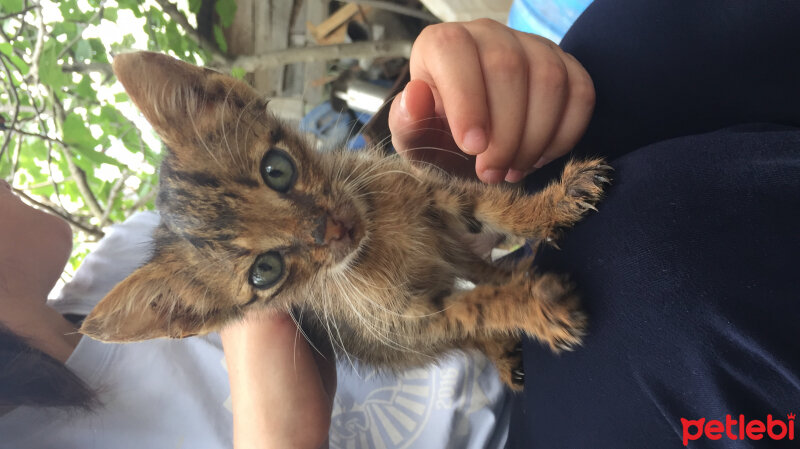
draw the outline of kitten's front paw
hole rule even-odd
[[[521,341],[519,337],[513,336],[499,336],[492,339],[481,342],[479,347],[493,363],[498,372],[500,380],[505,384],[513,391],[523,391],[524,385],[525,373],[523,363]]]
[[[581,344],[582,338],[586,333],[587,321],[586,315],[581,311],[578,297],[573,290],[572,285],[563,277],[549,273],[535,274],[531,277],[531,291],[534,301],[531,301],[531,313],[526,330],[533,336],[547,345],[556,353],[563,351],[570,351]]]
[[[554,240],[559,237],[563,229],[571,227],[578,221],[590,210],[597,210],[595,206],[603,196],[604,184],[610,184],[610,172],[614,169],[609,166],[601,159],[579,161],[572,160],[565,166],[561,181],[561,197],[557,200],[556,204],[561,216],[555,228],[545,240],[555,246]]]

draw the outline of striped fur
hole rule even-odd
[[[162,337],[182,337],[215,331],[252,308],[290,311],[317,333],[326,336],[339,357],[393,370],[432,363],[449,350],[475,348],[492,358],[503,380],[513,389],[521,388],[521,361],[515,348],[523,331],[559,352],[579,344],[587,322],[568,283],[558,275],[537,273],[526,263],[507,269],[491,265],[469,251],[470,235],[487,233],[541,240],[550,239],[579,220],[599,200],[610,169],[599,160],[570,162],[561,181],[532,196],[506,186],[490,186],[454,178],[432,168],[413,166],[403,158],[378,156],[377,152],[316,151],[311,143],[267,112],[266,104],[247,85],[232,78],[152,53],[118,55],[113,66],[127,92],[169,148],[162,164],[157,205],[163,219],[155,234],[155,247],[150,261],[116,286],[83,323],[83,333],[105,341],[130,341]],[[295,185],[283,194],[265,185],[261,162],[267,152],[279,149],[289,155],[297,171]],[[268,288],[255,288],[249,274],[258,255],[271,251],[281,254],[286,265],[279,282]],[[456,279],[468,279],[478,285],[470,291],[457,288]]]

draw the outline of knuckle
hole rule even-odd
[[[504,26],[495,20],[488,18],[481,18],[474,20],[470,23],[480,27],[489,28],[495,28],[499,26],[504,27]]]
[[[426,26],[422,31],[416,41],[431,45],[446,47],[447,45],[460,43],[467,39],[471,39],[471,36],[464,26],[458,23],[443,23]]]
[[[572,86],[570,86],[570,96],[572,96],[576,102],[584,107],[589,108],[594,107],[596,100],[596,93],[592,81],[586,77],[578,81]]]
[[[533,83],[536,88],[543,88],[549,90],[562,90],[566,88],[568,84],[568,74],[565,65],[560,61],[549,61],[545,62],[541,62],[534,67]]]
[[[507,77],[507,76],[520,74],[527,70],[527,61],[517,52],[512,49],[506,48],[496,48],[485,51],[483,58],[485,68],[495,74]]]

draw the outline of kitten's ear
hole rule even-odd
[[[203,136],[219,125],[220,119],[213,108],[225,107],[229,110],[240,109],[248,105],[266,105],[259,101],[256,94],[249,86],[242,82],[212,70],[192,65],[163,54],[148,52],[136,52],[116,55],[112,64],[114,72],[132,100],[166,143],[171,146],[194,138],[196,134]]]
[[[186,298],[206,298],[209,293],[192,285],[191,280],[172,271],[166,262],[152,261],[135,271],[127,278],[118,284],[104,297],[85,319],[81,327],[80,332],[95,339],[108,342],[130,342],[158,338],[181,338],[217,330],[230,315],[218,310],[202,311],[188,302]]]

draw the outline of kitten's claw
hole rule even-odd
[[[524,385],[525,375],[524,369],[520,368],[515,368],[517,369],[512,370],[511,378],[512,382],[516,385]]]
[[[594,177],[597,181],[601,183],[610,184],[610,180],[608,178],[598,175],[594,175]]]
[[[559,250],[561,249],[553,237],[549,236],[545,238],[546,243],[552,247],[557,250]]]
[[[595,205],[602,198],[605,185],[611,183],[609,172],[613,169],[600,160],[571,161],[565,166],[561,182],[562,190],[557,198],[558,210],[563,212],[549,233],[549,237],[556,238],[560,237],[563,229],[567,229],[571,227],[585,215],[589,210],[597,211]],[[554,245],[551,240],[546,240],[548,244]]]

